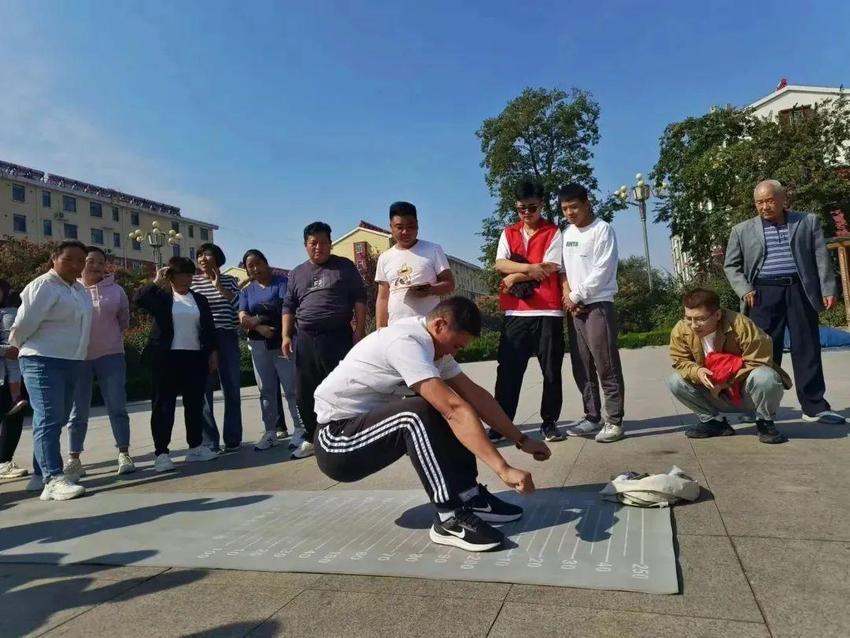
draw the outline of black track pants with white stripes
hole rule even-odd
[[[315,453],[319,468],[331,479],[342,482],[356,482],[388,466],[405,454],[409,457],[431,501],[440,509],[453,509],[461,506],[459,494],[477,486],[477,468],[475,456],[459,442],[442,416],[420,396],[386,403],[366,414],[354,418],[322,425],[315,439]]]

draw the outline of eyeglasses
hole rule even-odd
[[[516,210],[520,213],[527,212],[533,214],[537,212],[543,208],[543,204],[531,204],[527,205],[523,204],[518,204],[520,205],[516,205]]]
[[[697,325],[703,325],[711,319],[713,315],[709,315],[705,316],[685,316],[684,319],[687,323]]]

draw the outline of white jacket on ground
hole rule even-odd
[[[694,501],[699,497],[700,488],[697,482],[684,474],[680,468],[673,466],[666,474],[640,475],[630,472],[617,476],[601,490],[602,499],[616,501],[632,506],[664,508],[683,500]]]

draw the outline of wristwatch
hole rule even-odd
[[[526,433],[522,433],[520,438],[515,442],[515,446],[519,449],[523,448],[524,444],[528,439],[529,438],[527,434]]]

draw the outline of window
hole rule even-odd
[[[188,228],[188,237],[190,238],[194,238],[194,227],[193,225],[189,225]]]
[[[133,250],[138,251],[142,250],[141,249],[141,242],[133,238],[132,242],[132,246]]]
[[[25,186],[17,184],[12,184],[12,201],[23,202],[25,201]]]
[[[194,261],[196,258],[196,252],[194,247],[190,247],[189,250],[189,258]],[[190,228],[191,230],[191,225]]]
[[[118,222],[120,221],[120,217],[119,208],[117,207],[112,207],[112,217],[113,221]]]
[[[173,256],[176,257],[180,257],[181,255],[180,245],[174,245],[173,248]]]
[[[103,229],[91,228],[91,240],[93,244],[103,245],[104,241]]]
[[[139,226],[140,224],[139,216],[139,212],[137,211],[132,211],[131,214],[131,224],[134,226]]]
[[[200,236],[201,240],[206,241],[209,239],[209,232],[207,228],[202,227],[200,230]]]
[[[90,216],[102,218],[102,207],[100,203],[90,202]]]
[[[121,248],[121,237],[120,233],[114,232],[113,235],[113,247],[116,248]]]
[[[781,124],[786,125],[800,122],[814,115],[814,111],[810,105],[805,105],[783,110],[778,112],[778,119]]]
[[[73,224],[64,223],[64,234],[66,239],[74,239],[74,240],[78,239],[77,226]]]
[[[179,222],[172,222],[171,225],[172,229],[176,232],[179,232],[180,230],[179,226]]]
[[[68,212],[77,212],[76,200],[74,197],[63,195],[62,202],[63,200],[63,211]]]
[[[53,233],[52,232],[52,220],[46,219],[43,222],[43,235],[46,237],[51,237]]]
[[[15,232],[23,233],[27,233],[27,221],[26,216],[17,214],[13,216],[13,224]]]
[[[50,191],[42,191],[42,206],[45,208],[52,208],[52,197]]]

